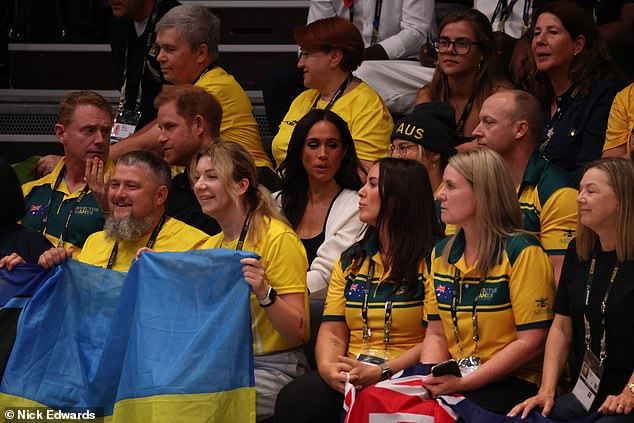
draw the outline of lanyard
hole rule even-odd
[[[499,13],[499,22],[497,28],[498,31],[504,32],[504,27],[507,20],[510,16],[514,7],[518,0],[511,0],[509,4],[506,0],[498,0],[498,2],[491,18],[491,23],[493,23]]]
[[[456,133],[458,137],[463,137],[464,128],[465,122],[469,115],[472,109],[475,98],[475,92],[469,99],[466,104],[459,120],[456,127]]]
[[[499,21],[497,28],[498,31],[504,32],[504,27],[508,19],[511,15],[514,7],[518,0],[511,0],[510,4],[505,0],[498,0],[498,2],[491,18],[491,23],[493,24],[497,17],[498,13],[500,14]],[[522,22],[522,34],[527,30],[529,26],[530,12],[531,7],[532,3],[532,0],[525,0],[523,9]]]
[[[163,214],[160,219],[158,223],[153,230],[149,239],[145,246],[148,248],[153,248],[160,231],[166,220],[167,216]],[[116,240],[110,255],[107,265],[106,269],[111,269],[114,264],[118,252],[119,240]]]
[[[213,63],[209,65],[197,76],[197,77],[192,83],[192,85],[194,85],[208,72],[214,68],[214,64]]]
[[[377,44],[378,38],[378,34],[380,22],[380,18],[382,7],[382,0],[376,0],[375,6],[375,10],[373,22],[373,29],[372,34],[371,41],[370,45],[374,45]],[[349,8],[349,19],[352,23],[354,16],[353,0],[343,0],[345,6]]]
[[[606,304],[614,282],[618,273],[620,264],[618,260],[614,267],[600,308],[601,314],[601,331],[602,335],[600,347],[600,364],[602,365],[606,357],[605,328],[606,328],[605,315]],[[594,277],[596,261],[596,250],[592,258],[589,272],[586,284],[586,291],[584,305],[584,319],[585,341],[587,350],[590,350],[591,341],[591,337],[589,319],[589,302],[590,292]]]
[[[62,247],[64,243],[63,240],[66,236],[71,218],[75,211],[78,204],[82,201],[89,190],[88,183],[82,189],[79,195],[72,205],[65,221],[65,224],[60,234],[57,247]],[[64,166],[57,177],[50,197],[47,205],[45,214],[42,219],[40,229],[41,234],[46,234],[47,226],[50,210],[55,192],[61,183],[62,181],[65,170],[65,166]],[[64,200],[59,205],[63,204]]]
[[[341,96],[347,87],[350,83],[352,79],[352,75],[350,73],[334,94],[329,102],[324,109],[327,111],[331,109],[334,104]],[[322,94],[318,94],[317,98],[315,100],[311,109],[316,109],[319,100]]]
[[[464,353],[461,346],[458,331],[458,321],[457,312],[459,300],[458,297],[458,293],[460,289],[460,271],[457,267],[455,270],[452,296],[451,309],[453,328],[453,332],[458,350],[459,354],[464,358]],[[479,336],[478,327],[477,306],[480,295],[484,287],[485,279],[483,276],[480,280],[476,294],[473,300],[472,309],[473,339],[475,343],[475,349],[474,353],[477,354],[479,350],[478,346]]]
[[[241,251],[249,228],[250,222],[250,214],[247,214],[247,215],[244,222],[236,248],[237,251]]]
[[[569,96],[563,95],[567,97],[563,98],[560,97],[561,100],[557,101],[557,108],[555,114],[551,117],[550,113],[546,113],[547,132],[545,141],[540,145],[540,152],[543,156],[548,145],[555,133],[555,129],[558,123],[559,123],[568,107],[570,106],[575,98],[579,92],[579,87],[574,87],[574,88]]]
[[[148,32],[146,43],[146,55],[151,46],[154,33],[154,29],[161,0],[157,0],[155,4],[149,21],[146,28]],[[124,106],[126,93],[127,81],[128,54],[129,44],[129,32],[126,41],[126,46],[124,59],[123,80],[119,105],[119,110],[123,110]],[[142,82],[147,60],[145,56],[143,58],[138,90],[134,111],[138,112],[140,109],[142,97]]]
[[[250,214],[247,214],[240,234],[238,242],[235,249],[237,251],[241,251],[243,247],[244,242],[246,238],[250,223]],[[223,239],[220,243],[221,247],[224,242],[224,234]]]
[[[369,263],[367,280],[364,287],[364,296],[362,306],[362,319],[363,341],[366,348],[371,335],[371,331],[368,324],[368,307],[370,286],[371,286],[375,270],[375,264],[370,257],[370,263]],[[383,343],[384,351],[387,357],[388,345],[391,337],[392,315],[392,310],[393,306],[392,297],[400,286],[396,286],[386,301],[385,306],[384,329]]]

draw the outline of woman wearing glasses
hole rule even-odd
[[[488,410],[505,414],[515,405],[536,393],[541,371],[540,363],[548,327],[551,321],[555,286],[551,262],[535,237],[522,231],[522,217],[511,177],[501,157],[490,149],[478,148],[452,157],[444,173],[444,185],[439,194],[443,222],[459,226],[456,234],[439,242],[432,251],[430,275],[426,282],[425,309],[429,320],[421,352],[421,363],[440,363],[452,358],[458,361],[462,377],[451,375],[424,377],[425,388],[435,395],[461,393]]]
[[[366,387],[416,363],[420,352],[419,347],[424,335],[423,316],[423,282],[427,274],[426,257],[441,233],[433,209],[433,197],[426,173],[422,166],[414,161],[384,157],[369,170],[367,182],[359,191],[359,218],[369,226],[363,239],[344,251],[335,266],[330,283],[316,346],[317,369],[299,378],[280,391],[275,412],[276,423],[291,422],[321,423],[338,422],[342,407],[344,386],[347,379],[359,388]]]
[[[297,65],[303,72],[304,84],[308,89],[299,95],[293,102],[279,126],[279,130],[272,142],[272,152],[278,165],[285,159],[289,142],[295,125],[312,108],[331,110],[343,118],[347,123],[355,143],[357,155],[364,168],[368,169],[375,160],[384,157],[393,125],[392,117],[379,95],[366,84],[351,73],[363,62],[364,44],[358,29],[346,18],[334,17],[316,21],[304,27],[300,27],[295,30],[294,36],[302,51]]]
[[[453,110],[446,103],[438,102],[430,102],[417,105],[411,113],[397,122],[391,136],[392,142],[387,154],[392,157],[414,160],[422,164],[427,171],[435,199],[441,186],[443,173],[450,157],[457,153],[453,146],[457,143],[456,127]]]
[[[422,88],[416,100],[417,104],[433,101],[440,101],[448,103],[454,111],[456,124],[456,132],[459,139],[459,152],[476,146],[470,135],[478,123],[479,110],[484,100],[498,89],[500,85],[510,85],[494,75],[495,69],[496,52],[491,25],[485,15],[474,9],[467,9],[453,12],[446,16],[440,24],[439,37],[435,44],[438,55],[437,67],[430,84]]]
[[[446,235],[454,234],[455,229],[454,225],[445,225],[440,218],[440,202],[437,196],[442,186],[443,173],[450,157],[457,153],[454,146],[457,142],[456,128],[453,109],[445,103],[439,102],[430,102],[417,105],[411,113],[396,123],[392,136],[392,143],[387,154],[392,157],[414,160],[422,164],[427,172],[434,194],[436,211],[439,222]]]
[[[558,1],[549,4],[536,13],[534,26],[532,30],[532,56],[535,68],[525,83],[525,89],[542,100],[542,110],[547,119],[541,148],[544,156],[579,180],[586,164],[601,157],[610,109],[618,87],[613,81],[614,75],[605,43],[601,38],[591,15],[573,2]]]

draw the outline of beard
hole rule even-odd
[[[104,226],[104,230],[108,238],[119,240],[136,240],[147,234],[150,230],[154,216],[151,214],[144,217],[137,217],[129,216],[122,218],[117,218],[110,214],[106,219]]]

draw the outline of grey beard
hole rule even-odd
[[[141,238],[149,232],[154,216],[151,214],[144,217],[138,217],[128,216],[121,219],[115,218],[112,214],[107,217],[104,225],[104,229],[108,238],[119,240],[135,240]]]

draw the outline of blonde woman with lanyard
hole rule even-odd
[[[367,183],[359,191],[359,219],[368,225],[364,238],[342,253],[333,270],[315,350],[318,369],[297,379],[281,391],[275,411],[276,422],[311,422],[320,423],[337,421],[342,409],[344,385],[348,379],[359,389],[388,378],[391,374],[416,363],[419,355],[419,347],[424,335],[423,308],[424,280],[427,273],[426,259],[433,244],[442,235],[434,211],[432,190],[425,169],[416,161],[386,158],[378,161],[369,171]]]
[[[441,216],[444,223],[458,225],[458,233],[438,243],[431,254],[431,268],[425,291],[425,310],[429,321],[421,352],[421,363],[439,363],[453,358],[458,362],[461,375],[429,375],[424,378],[425,387],[434,395],[461,393],[490,411],[506,413],[518,402],[536,394],[540,373],[540,359],[552,313],[555,284],[550,260],[535,237],[522,231],[522,218],[511,178],[501,157],[491,150],[481,148],[453,156],[444,172],[443,187],[438,196],[441,202]]]
[[[555,318],[548,335],[544,363],[543,381],[538,395],[516,406],[509,415],[526,415],[535,407],[542,408],[542,414],[556,421],[568,421],[582,418],[597,410],[605,415],[594,421],[600,423],[634,423],[634,319],[631,310],[634,299],[634,209],[634,169],[627,159],[603,159],[589,164],[582,178],[578,197],[579,219],[576,239],[570,243],[563,267],[555,304]],[[569,356],[571,358],[570,367],[575,384],[571,393],[555,398],[555,386]]]
[[[220,140],[205,147],[197,153],[192,162],[194,191],[204,213],[214,218],[222,228],[222,232],[213,237],[205,244],[204,248],[222,248],[251,251],[260,255],[261,259],[249,258],[242,259],[244,278],[251,287],[251,306],[255,375],[257,421],[272,418],[274,405],[279,390],[294,378],[304,373],[308,367],[306,357],[300,347],[309,338],[308,321],[308,297],[306,285],[306,272],[308,265],[303,245],[293,230],[272,204],[270,193],[257,185],[255,163],[246,149],[233,141]]]

